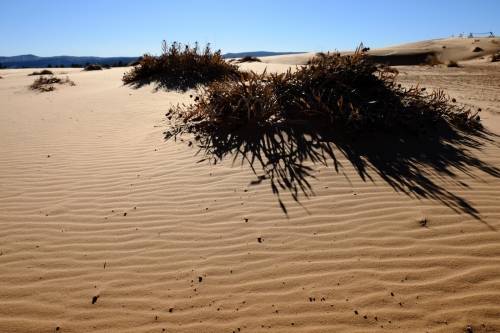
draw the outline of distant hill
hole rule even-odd
[[[82,67],[88,64],[97,64],[115,66],[123,66],[135,61],[139,58],[137,57],[99,57],[85,56],[81,57],[69,56],[40,57],[28,54],[30,55],[23,55],[7,57],[0,57],[0,66],[8,68],[32,68],[55,67]]]
[[[247,56],[256,57],[278,56],[280,55],[299,54],[304,52],[279,52],[259,51],[248,51],[250,52],[232,53],[227,53],[222,56],[225,58],[242,58]]]
[[[22,55],[7,57],[0,57],[0,67],[9,68],[34,68],[57,67],[82,67],[88,64],[95,64],[115,66],[125,66],[137,60],[140,57],[104,57],[82,56],[84,57],[68,56],[40,57],[31,54]],[[251,52],[231,53],[227,53],[222,56],[225,58],[241,58],[246,56],[259,57],[275,56],[280,55],[297,54],[302,52],[279,52],[257,51],[253,51]]]

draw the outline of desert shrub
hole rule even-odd
[[[446,66],[450,68],[456,68],[460,67],[460,66],[457,61],[450,60],[447,64]]]
[[[493,54],[491,58],[491,62],[496,62],[500,61],[500,52]]]
[[[225,61],[222,56],[220,51],[212,51],[209,44],[201,51],[197,43],[193,47],[175,42],[168,46],[164,40],[162,50],[161,56],[144,55],[137,65],[123,76],[123,83],[138,86],[152,82],[157,83],[157,88],[162,88],[184,90],[215,81],[235,77],[239,75],[238,67]]]
[[[441,91],[428,92],[418,86],[406,88],[397,83],[397,71],[385,66],[377,66],[361,49],[353,55],[323,54],[311,60],[309,64],[281,74],[249,73],[234,79],[214,82],[203,88],[191,104],[175,106],[166,113],[170,125],[165,134],[166,140],[189,134],[189,146],[195,141],[201,159],[216,163],[228,157],[235,163],[248,163],[257,177],[253,184],[269,181],[272,191],[277,197],[282,210],[287,214],[287,209],[279,194],[288,190],[294,200],[299,201],[299,195],[314,195],[309,179],[315,175],[310,163],[334,166],[337,173],[342,166],[337,159],[337,153],[343,154],[353,165],[363,180],[371,179],[366,171],[372,167],[397,190],[426,197],[446,192],[439,189],[420,173],[422,166],[431,165],[442,172],[449,165],[457,166],[469,160],[459,156],[465,150],[457,148],[450,153],[451,142],[467,142],[481,127],[479,115],[451,100]],[[448,205],[464,208],[462,199],[451,196],[443,199]]]
[[[67,84],[71,86],[75,86],[75,83],[72,81],[67,77],[63,79],[63,78],[56,77],[52,76],[53,77],[48,77],[40,76],[39,78],[35,79],[35,81],[30,85],[30,89],[35,90],[37,90],[41,92],[47,92],[55,90],[55,88],[54,84],[61,84],[59,85]]]
[[[41,71],[35,71],[28,75],[29,76],[47,75],[53,75],[53,72],[49,70],[45,69]]]
[[[92,71],[99,70],[103,70],[103,67],[101,65],[95,64],[88,64],[90,65],[86,65],[83,70],[86,71]]]
[[[475,47],[472,52],[476,53],[481,52],[485,51],[483,49],[479,47]]]
[[[248,62],[260,62],[262,61],[258,58],[251,56],[246,56],[242,58],[237,61],[241,63]]]
[[[476,113],[451,101],[442,91],[428,92],[418,87],[405,88],[395,82],[397,71],[388,67],[376,66],[360,49],[354,55],[342,56],[338,54],[323,54],[312,59],[308,65],[282,74],[261,74],[251,73],[234,80],[215,82],[207,86],[193,104],[174,107],[169,111],[168,116],[174,125],[166,134],[168,138],[184,133],[195,133],[199,135],[221,131],[234,133],[272,128],[302,126],[352,135],[363,132],[417,132],[440,126],[455,126],[465,129],[475,129],[480,127],[479,118]]]

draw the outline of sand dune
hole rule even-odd
[[[450,61],[464,61],[482,58],[487,61],[489,56],[500,51],[500,38],[447,38],[445,39],[438,39],[374,49],[368,52],[376,61],[393,65],[416,65],[434,61],[441,62],[445,64]],[[277,63],[290,65],[301,64],[305,64],[316,53],[305,53],[303,54],[298,54],[267,57],[261,58],[262,62],[273,64]],[[352,52],[340,50],[344,55]],[[335,52],[333,49],[329,51]]]
[[[470,324],[476,332],[500,332],[500,169],[500,122],[498,74],[499,65],[472,65],[459,69],[420,67],[402,67],[401,82],[446,88],[460,101],[486,109],[482,117],[489,134],[464,146],[446,147],[448,153],[425,163],[418,159],[383,164],[379,156],[368,155],[363,173],[353,160],[338,152],[339,168],[312,165],[314,178],[307,178],[315,195],[295,202],[286,190],[281,193],[289,215],[284,214],[266,179],[259,183],[248,165],[228,159],[216,165],[198,161],[197,148],[184,142],[163,141],[164,114],[172,104],[189,102],[189,93],[154,92],[152,87],[137,89],[121,86],[122,69],[88,72],[61,69],[77,86],[63,86],[50,93],[36,93],[26,88],[34,79],[26,75],[33,70],[3,70],[0,91],[0,332],[269,332],[462,332]],[[297,54],[244,65],[251,69],[283,70],[302,61]],[[406,165],[412,165],[412,173],[401,172]]]

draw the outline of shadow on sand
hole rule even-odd
[[[425,198],[438,201],[459,213],[466,213],[481,221],[479,212],[471,203],[447,189],[454,184],[463,187],[468,186],[459,180],[459,174],[465,174],[473,178],[477,170],[494,177],[500,177],[500,170],[494,166],[480,160],[472,154],[488,143],[494,143],[494,134],[485,131],[463,132],[454,129],[438,130],[434,136],[428,133],[419,135],[385,134],[364,134],[360,137],[333,136],[326,131],[305,128],[301,126],[285,127],[266,130],[249,130],[245,132],[233,133],[214,131],[208,134],[198,134],[195,139],[199,149],[198,154],[205,156],[201,161],[208,160],[212,163],[217,163],[225,159],[232,159],[234,165],[248,163],[257,177],[253,184],[269,181],[273,192],[276,196],[283,211],[287,214],[287,209],[281,198],[282,192],[289,192],[299,204],[301,196],[309,197],[315,193],[309,180],[315,177],[310,163],[331,166],[339,173],[343,167],[340,161],[339,156],[353,165],[362,181],[373,181],[373,174],[378,175],[396,191],[415,198]]]

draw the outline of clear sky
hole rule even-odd
[[[134,56],[149,52],[155,54],[159,53],[161,40],[188,42],[209,42],[226,52],[266,50],[273,51],[308,51],[352,49],[361,41],[372,48],[419,40],[446,37],[463,32],[494,32],[500,36],[500,0],[243,0],[28,0],[0,0],[0,55],[7,56],[31,53],[42,56],[62,55]]]

